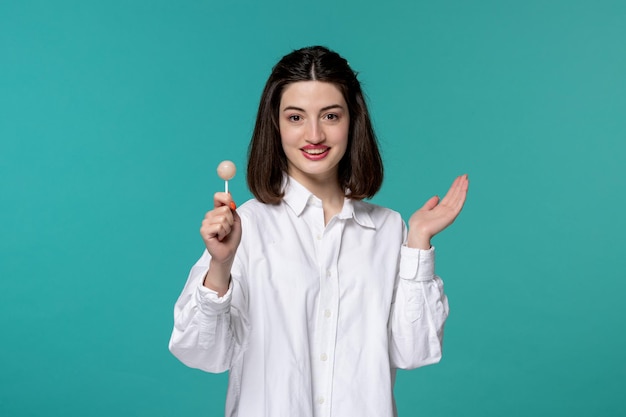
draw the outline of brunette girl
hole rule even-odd
[[[463,207],[468,187],[467,175],[457,177],[444,198],[433,197],[410,217],[408,231],[398,212],[362,201],[378,192],[383,178],[383,167],[377,143],[358,78],[345,59],[324,47],[308,47],[289,53],[274,67],[262,95],[249,152],[247,182],[255,198],[233,211],[230,193],[215,193],[214,208],[205,215],[200,231],[207,250],[191,270],[188,281],[175,306],[175,322],[169,348],[184,364],[210,372],[229,372],[226,416],[310,416],[396,416],[393,390],[396,368],[410,369],[440,361],[443,329],[449,310],[441,279],[435,275],[433,237],[452,223]]]

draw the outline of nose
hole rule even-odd
[[[319,120],[314,119],[310,121],[308,125],[307,132],[307,142],[314,144],[322,143],[325,139],[325,134],[322,126],[321,125]]]

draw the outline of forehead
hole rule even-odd
[[[281,96],[281,102],[280,107],[295,105],[299,107],[321,105],[319,106],[336,105],[346,106],[346,104],[342,93],[338,87],[333,83],[317,81],[299,81],[287,85],[284,89]]]

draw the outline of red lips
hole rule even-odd
[[[325,158],[328,154],[330,147],[322,145],[307,145],[300,149],[304,157],[310,160],[319,160]]]

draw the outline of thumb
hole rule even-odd
[[[439,197],[437,196],[433,196],[426,202],[422,208],[423,210],[427,210],[427,211],[431,210],[436,207],[439,202]]]

